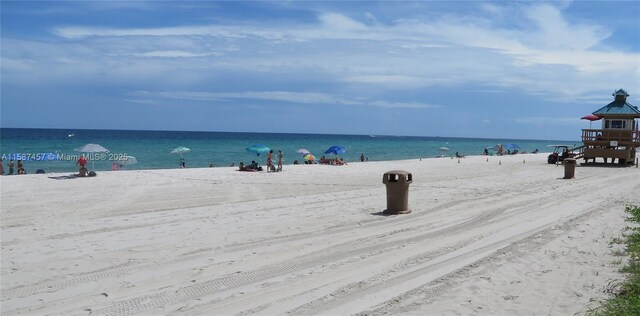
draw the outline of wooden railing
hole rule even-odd
[[[582,129],[582,140],[585,145],[592,146],[610,146],[611,141],[618,141],[618,146],[631,147],[640,147],[640,135],[638,130],[623,130],[601,129]]]

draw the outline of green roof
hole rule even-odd
[[[640,111],[637,107],[632,105],[625,101],[614,101],[596,111],[592,113],[597,116],[616,115],[625,115],[637,117],[640,117]]]

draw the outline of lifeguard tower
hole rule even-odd
[[[636,161],[636,150],[640,145],[640,122],[636,121],[640,116],[640,111],[637,106],[634,106],[627,102],[628,93],[624,89],[619,89],[613,93],[614,101],[592,113],[602,120],[602,129],[582,129],[582,141],[584,145],[581,153],[577,156],[584,158],[586,164],[592,159],[594,164],[598,158],[602,158],[605,163],[614,163],[617,158],[620,165],[633,165]]]

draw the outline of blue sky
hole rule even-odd
[[[345,134],[362,134],[579,140],[581,128],[588,128],[589,122],[578,119],[611,102],[614,89],[625,88],[630,95],[629,102],[640,106],[640,1],[554,1],[550,2],[482,1],[289,1],[283,2],[261,1],[156,1],[90,1],[1,1],[1,126],[8,127],[226,131]]]

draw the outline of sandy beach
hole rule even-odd
[[[584,312],[607,296],[608,282],[624,278],[618,271],[621,259],[612,254],[622,246],[610,244],[613,238],[621,236],[627,204],[640,205],[640,168],[576,167],[576,179],[563,180],[563,167],[546,164],[546,154],[499,157],[468,157],[460,160],[448,158],[357,163],[345,166],[287,165],[282,173],[238,172],[233,168],[184,169],[101,172],[94,178],[69,178],[67,173],[1,177],[1,315],[282,315],[286,314],[363,315],[399,314],[408,315],[570,315]],[[386,193],[382,173],[396,169],[410,171],[414,177],[408,194],[411,214],[384,216]]]

